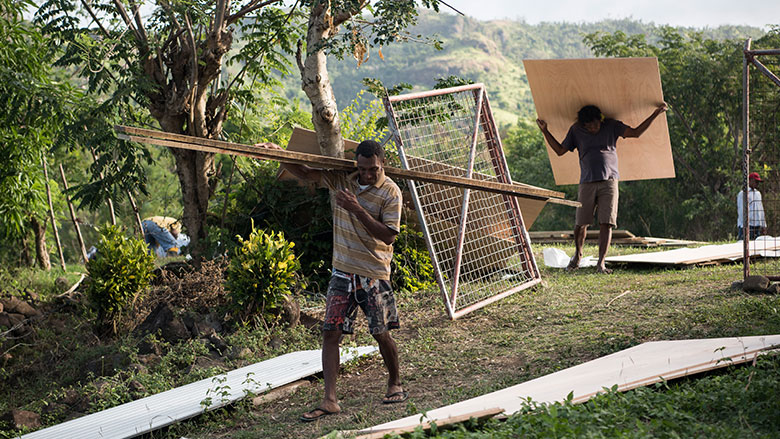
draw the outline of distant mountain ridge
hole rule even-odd
[[[346,107],[363,87],[361,82],[364,77],[378,78],[388,87],[404,82],[412,84],[416,90],[429,90],[439,77],[454,75],[484,83],[488,89],[491,106],[499,124],[513,124],[519,116],[530,117],[533,113],[533,104],[522,63],[522,59],[571,58],[593,57],[592,51],[581,41],[586,34],[598,31],[610,33],[620,31],[630,34],[646,34],[649,41],[653,40],[653,31],[662,26],[630,19],[601,21],[593,23],[550,23],[528,24],[522,21],[506,20],[484,21],[462,16],[425,11],[420,14],[418,25],[411,29],[412,35],[434,36],[443,41],[443,50],[436,50],[432,45],[417,43],[401,43],[382,48],[384,60],[380,59],[376,49],[372,49],[369,60],[358,68],[355,59],[329,59],[328,68],[340,108]],[[701,31],[707,38],[721,39],[759,37],[765,33],[761,29],[747,26],[721,26],[710,29],[682,28],[693,31]],[[303,96],[299,84],[299,77],[286,78],[288,96]]]

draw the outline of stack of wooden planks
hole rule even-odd
[[[704,242],[683,240],[667,238],[645,237],[639,237],[627,230],[613,230],[612,235],[612,245],[617,245],[648,248],[655,247],[681,247],[707,244]],[[573,242],[574,238],[573,231],[534,231],[529,233],[532,243],[568,243]],[[594,244],[598,242],[599,236],[599,230],[587,230],[586,242]]]
[[[269,149],[230,142],[195,137],[134,127],[115,125],[118,138],[125,140],[168,147],[207,152],[244,156],[264,160],[273,160],[285,163],[302,164],[327,169],[351,171],[355,169],[354,161],[344,159],[290,151]],[[577,207],[581,206],[579,202],[564,199],[563,193],[521,184],[507,184],[462,177],[436,174],[390,167],[384,167],[385,174],[390,177],[426,182],[503,194],[524,198],[528,198]]]

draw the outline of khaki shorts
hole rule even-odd
[[[597,214],[598,224],[609,224],[616,228],[617,213],[618,211],[618,180],[611,179],[596,182],[580,183],[578,193],[578,200],[583,206],[576,208],[576,226],[589,225],[592,223],[594,214],[598,208]]]

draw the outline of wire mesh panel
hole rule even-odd
[[[516,198],[504,195],[421,182],[410,182],[410,187],[448,313],[454,318],[539,282],[540,278]],[[404,169],[506,183],[511,181],[483,84],[475,84],[427,92],[385,98],[386,110]]]
[[[748,193],[748,228],[743,227],[746,221],[742,220],[743,230],[743,239],[748,237],[748,254],[755,259],[749,264],[750,270],[749,274],[766,276],[774,280],[780,280],[780,171],[774,170],[766,175],[756,189],[751,189]],[[744,236],[746,231],[749,236]],[[741,191],[739,196],[743,195]]]

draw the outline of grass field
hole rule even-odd
[[[756,335],[780,333],[780,299],[774,296],[756,296],[729,289],[732,281],[741,279],[741,264],[685,269],[619,269],[611,276],[598,275],[591,268],[572,273],[541,267],[545,285],[534,290],[525,291],[455,321],[446,319],[438,293],[430,292],[401,297],[402,329],[394,334],[401,350],[403,381],[412,396],[404,406],[385,407],[379,402],[384,390],[384,369],[378,356],[345,367],[340,377],[339,392],[343,412],[311,425],[300,424],[297,419],[301,412],[316,405],[323,389],[320,382],[287,399],[256,408],[237,409],[242,413],[226,415],[231,425],[216,427],[212,424],[186,431],[187,437],[274,438],[316,437],[332,431],[362,428],[469,398],[545,375],[646,341],[656,340]],[[579,437],[575,431],[559,435],[554,432],[537,437]],[[358,331],[357,344],[372,343],[366,333]],[[717,419],[704,407],[698,415]],[[596,254],[596,247],[585,247],[585,254]],[[636,249],[615,249],[614,253],[630,253]],[[541,266],[541,245],[534,250]],[[775,361],[773,382],[780,380]],[[570,254],[571,246],[561,246]],[[750,433],[750,426],[745,426],[743,432]],[[609,395],[618,400],[624,396]],[[774,427],[780,427],[776,416]]]
[[[769,295],[753,295],[729,288],[732,282],[742,278],[742,266],[738,264],[681,269],[619,268],[611,275],[597,275],[592,268],[570,273],[542,267],[542,246],[533,247],[545,282],[537,288],[521,292],[452,322],[447,318],[437,290],[398,295],[402,328],[393,334],[400,348],[402,380],[411,397],[406,403],[389,406],[381,404],[386,378],[381,358],[377,354],[342,367],[338,387],[343,412],[310,424],[300,423],[298,416],[318,403],[323,387],[319,380],[286,398],[255,407],[246,401],[151,434],[152,438],[315,438],[334,431],[364,428],[504,388],[651,340],[780,334],[780,297]],[[443,437],[568,437],[662,437],[664,423],[692,423],[696,426],[667,437],[710,437],[724,417],[723,413],[733,413],[736,420],[723,424],[728,437],[744,436],[771,437],[767,431],[780,431],[778,401],[757,390],[778,391],[778,359],[765,360],[755,369],[744,367],[705,377],[707,385],[697,378],[624,394],[610,394],[582,406],[561,405],[557,408],[528,408],[541,416],[530,415],[480,427],[478,432],[464,430],[441,433]],[[156,368],[103,380],[112,384],[85,411],[93,411],[133,399],[127,385],[130,378],[143,382],[148,394],[193,381],[238,364],[229,362],[219,367],[209,367],[203,348],[193,341],[171,349]],[[276,331],[244,329],[226,338],[231,345],[249,348],[247,361],[257,361],[286,352],[317,347],[319,339],[310,330]],[[41,396],[91,384],[45,382],[26,381],[30,395],[0,396],[0,408],[41,406]],[[735,388],[747,389],[732,398],[745,412],[737,412],[714,405],[725,398],[718,391],[733,394]],[[344,344],[373,344],[361,319],[355,336],[346,338]],[[780,272],[776,265],[757,262],[753,269]],[[174,367],[175,362],[196,365],[183,374]],[[120,340],[121,349],[133,351],[134,342]],[[119,347],[90,345],[88,349],[111,351]],[[614,248],[612,254],[627,254],[637,249]],[[11,365],[3,368],[4,377],[15,376]],[[586,246],[585,255],[596,254],[596,247]],[[75,360],[65,360],[61,367],[75,367]],[[13,432],[5,429],[0,437],[13,437]],[[272,337],[277,337],[276,348],[268,345]],[[558,246],[571,254],[572,246]],[[72,355],[86,355],[74,349]],[[532,431],[548,432],[533,436]],[[692,404],[698,400],[712,403]]]

